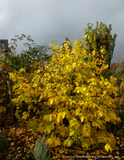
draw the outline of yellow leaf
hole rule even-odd
[[[39,84],[35,83],[34,82],[33,87],[37,87],[38,85]]]
[[[64,150],[59,150],[59,153],[64,153]]]
[[[48,144],[51,145],[52,145],[53,141],[52,137],[51,139],[50,137],[47,141]]]
[[[59,96],[61,96],[61,92],[58,91],[57,94]]]
[[[67,65],[66,68],[67,70],[69,67],[69,65]]]
[[[34,107],[33,110],[33,112],[36,112],[36,109],[38,108]]]
[[[75,112],[76,117],[78,114],[79,116],[80,109],[81,108],[77,108]]]
[[[74,69],[76,65],[76,63],[73,63],[72,66]]]
[[[56,41],[58,40],[53,40],[52,42],[52,46]]]
[[[14,144],[14,142],[12,142],[11,145],[12,147]]]
[[[40,102],[42,100],[43,96],[41,94],[40,97],[38,101]]]
[[[75,84],[77,88],[79,85],[76,81]]]
[[[70,127],[74,126],[75,122],[74,124],[74,120],[71,120],[70,123]]]
[[[86,87],[85,86],[82,90],[85,92],[86,91]]]
[[[23,112],[22,120],[23,119],[25,119],[26,120],[28,115],[27,112]]]
[[[59,138],[56,138],[55,143],[56,146],[60,146],[61,144],[61,142]]]
[[[63,120],[65,117],[66,112],[62,112],[62,113],[61,115]]]
[[[98,142],[100,143],[104,143],[104,136],[102,135],[101,134],[98,138]]]
[[[112,148],[110,145],[110,144],[107,143],[105,146],[105,150],[108,151],[110,150],[112,152],[113,149]]]
[[[95,126],[100,128],[100,127],[99,123],[95,122],[94,120],[92,123],[92,126]]]
[[[41,71],[42,70],[37,70],[36,73],[40,73]]]
[[[49,118],[48,115],[45,115],[43,118],[44,122],[46,120],[47,122]]]
[[[82,123],[84,120],[84,116],[80,116],[82,117],[80,118]]]
[[[81,146],[84,148],[87,148],[88,150],[88,148],[91,144],[92,143],[88,141],[86,142],[82,142]]]
[[[21,68],[20,71],[21,72],[25,72],[25,69]]]
[[[52,98],[50,101],[50,105],[52,105],[54,100]]]
[[[62,113],[59,113],[57,117],[57,123],[61,122],[60,121],[60,114]]]
[[[99,110],[98,113],[101,118],[103,116],[103,112]]]
[[[66,139],[64,142],[64,146],[68,146],[66,147],[72,146],[70,145],[74,142],[70,139]]]
[[[49,94],[49,98],[53,97],[53,94]]]
[[[46,130],[48,134],[50,134],[52,129],[50,125],[46,127]]]
[[[59,49],[59,45],[55,44],[56,51],[57,50]]]
[[[49,115],[49,120],[51,123],[52,119],[52,115]]]
[[[28,106],[28,110],[31,110],[33,106],[32,105],[32,104]]]
[[[39,109],[37,109],[36,115],[41,113]]]
[[[69,133],[70,137],[71,136],[74,134],[74,130],[71,130]]]

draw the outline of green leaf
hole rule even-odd
[[[89,24],[91,23],[87,23],[87,26],[91,25]]]
[[[26,36],[23,34],[22,35],[25,39]]]
[[[96,26],[98,29],[98,22],[96,22]]]
[[[11,101],[10,104],[12,104],[16,106],[18,105],[18,102],[15,102]]]
[[[20,117],[20,115],[18,114],[16,116],[18,120]]]
[[[45,160],[52,160],[54,159],[47,157],[49,158],[45,158]]]
[[[85,75],[82,73],[81,74],[81,75],[84,79]]]
[[[76,75],[73,73],[71,73],[70,76],[73,80],[73,77]]]
[[[78,139],[74,139],[74,144],[76,144],[79,148],[81,144],[79,140]]]
[[[18,37],[20,35],[15,35],[15,37]]]
[[[34,132],[36,131],[36,127],[34,123],[32,127],[32,128]]]
[[[85,54],[82,58],[83,61],[84,59],[85,63],[89,63],[87,62],[91,61],[91,57],[86,55]]]
[[[28,129],[31,129],[31,126],[29,122],[27,125]]]

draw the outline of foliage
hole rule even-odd
[[[7,110],[7,106],[10,101],[11,97],[11,88],[9,78],[8,72],[11,71],[11,66],[10,55],[8,53],[4,52],[0,52],[0,111],[1,113],[3,109],[4,112],[8,111],[9,113],[9,110]]]
[[[116,62],[117,63],[112,63],[110,67],[110,72],[115,72],[115,71],[118,67],[118,63]]]
[[[7,140],[8,140],[10,145],[9,146],[7,149],[8,149],[8,153],[7,158],[8,160],[14,158],[14,157],[18,157],[18,159],[30,159],[29,156],[30,158],[31,150],[31,145],[35,145],[34,144],[36,138],[36,134],[35,134],[30,130],[25,129],[22,127],[20,128],[10,128],[9,132],[7,133],[8,137]]]
[[[34,70],[35,70],[43,66],[44,66],[44,64],[42,58],[43,56],[44,60],[48,60],[50,58],[45,53],[47,50],[47,46],[43,46],[37,45],[36,44],[31,38],[32,37],[28,36],[27,37],[28,42],[32,42],[32,44],[28,43],[23,44],[26,45],[28,48],[28,50],[23,51],[23,53],[19,55],[15,55],[12,51],[17,48],[17,42],[18,40],[22,40],[26,37],[23,33],[22,36],[15,36],[17,37],[16,39],[12,39],[12,42],[10,43],[9,52],[0,52],[0,91],[0,113],[4,112],[8,112],[6,113],[9,114],[11,113],[12,118],[13,116],[13,122],[15,118],[14,112],[15,112],[16,105],[14,104],[10,104],[11,99],[13,95],[12,90],[13,84],[17,82],[12,82],[9,77],[9,74],[7,73],[17,71],[24,67],[28,75],[29,72],[34,72]]]
[[[121,122],[123,126],[124,119],[124,115],[123,117],[124,111],[124,61],[123,59],[121,63],[113,63],[111,66],[109,71],[111,75],[117,78],[117,85],[119,88],[119,94],[117,100],[118,98],[117,105],[117,111],[116,109],[117,115],[121,118]],[[113,129],[113,126],[112,127]]]
[[[104,76],[105,78],[109,78],[110,76],[108,71],[110,68],[111,60],[113,56],[114,46],[115,48],[115,41],[117,36],[115,33],[113,39],[112,36],[111,31],[112,29],[110,24],[109,27],[101,22],[99,26],[98,22],[96,23],[96,27],[97,28],[93,29],[92,28],[93,25],[89,23],[87,24],[89,28],[85,29],[83,41],[84,45],[83,46],[85,47],[86,51],[85,55],[89,55],[91,56],[91,60],[93,60],[93,58],[97,59],[98,63],[101,59],[103,61],[104,59],[104,63],[108,64],[108,68],[104,71]],[[98,65],[99,67],[99,64]]]
[[[72,45],[69,39],[68,38],[64,38],[67,39],[62,43],[62,47],[61,48],[63,51],[64,53],[66,49],[66,46],[68,46],[68,52],[70,49],[70,53],[72,49]]]
[[[12,39],[11,38],[11,42],[10,44],[12,49],[16,49],[17,45],[17,41],[20,40],[20,41],[24,39],[25,38],[27,38],[28,43],[24,43],[24,46],[29,48],[27,50],[23,50],[21,54],[14,55],[14,53],[11,57],[11,63],[12,61],[11,66],[12,70],[16,70],[17,71],[22,68],[26,68],[28,72],[31,70],[31,64],[35,62],[39,62],[39,60],[43,59],[43,61],[49,61],[50,57],[50,56],[46,54],[46,53],[48,49],[48,48],[45,44],[45,46],[36,45],[36,43],[32,39],[30,35],[27,36],[23,34],[20,36],[18,35],[14,36],[18,38]],[[31,45],[30,43],[31,41]]]
[[[124,74],[124,61],[123,59],[121,63],[113,63],[110,68],[110,74],[116,77],[117,79],[117,83],[118,87],[122,82],[123,84]]]
[[[0,152],[3,152],[10,144],[8,140],[6,139],[8,138],[6,134],[1,132],[0,133]]]
[[[18,94],[19,96],[17,101],[14,100],[11,102],[12,104],[17,106],[15,114],[17,118],[20,118],[19,113],[22,112],[23,112],[23,118],[26,119],[29,114],[27,115],[26,113],[27,109],[30,113],[32,109],[33,109],[33,112],[36,112],[37,116],[40,112],[38,106],[39,108],[39,106],[37,98],[37,93],[38,95],[40,94],[42,85],[40,83],[40,87],[38,88],[36,88],[37,85],[38,83],[39,85],[42,75],[43,77],[43,72],[45,68],[43,64],[43,63],[39,62],[41,63],[33,63],[31,71],[31,73],[26,72],[26,70],[22,68],[14,73],[10,73],[10,75],[12,79],[15,84],[13,87],[14,91],[13,93],[16,98]],[[31,92],[31,94],[28,93],[29,89]],[[27,96],[27,99],[24,97]],[[35,108],[32,107],[35,105]],[[13,77],[17,76],[16,77],[16,78]],[[23,89],[23,90],[21,89],[22,87]],[[32,103],[32,104],[30,103],[31,101]],[[27,106],[28,108],[25,107]],[[36,83],[37,80],[37,84]]]
[[[35,133],[30,129],[26,128],[24,121],[22,120],[18,127],[17,126],[13,127],[9,127],[9,129],[5,130],[0,130],[0,159],[14,160],[15,159],[19,160],[22,159],[29,160],[34,159],[32,151],[32,148],[36,148],[35,143],[36,139],[37,141],[37,135],[40,133]],[[47,160],[53,160],[47,157],[47,158],[44,159]],[[43,137],[42,135],[39,137]],[[47,154],[45,155],[48,155],[48,151]]]
[[[30,120],[30,110],[32,109],[36,116],[34,119],[38,124],[35,123],[37,131],[39,131],[42,133],[45,131],[47,135],[47,143],[51,146],[66,146],[68,147],[77,144],[87,150],[88,149],[95,145],[99,145],[101,143],[105,144],[105,149],[108,151],[112,151],[114,147],[115,141],[114,136],[106,131],[106,122],[112,122],[116,124],[116,121],[121,121],[117,117],[113,110],[116,106],[115,101],[110,95],[115,93],[115,98],[117,95],[118,87],[115,86],[116,78],[110,77],[110,80],[105,79],[103,76],[104,70],[108,68],[108,65],[104,64],[104,60],[99,60],[99,63],[96,58],[94,58],[97,53],[93,52],[95,54],[91,62],[91,56],[86,56],[86,49],[82,47],[83,43],[79,40],[75,40],[74,45],[72,51],[70,51],[68,43],[65,44],[65,49],[64,54],[62,48],[57,45],[53,46],[54,42],[50,44],[51,48],[51,52],[55,53],[52,57],[50,62],[48,66],[45,66],[44,74],[42,75],[39,73],[43,70],[38,70],[31,74],[32,78],[29,84],[27,83],[28,77],[21,75],[25,74],[25,70],[21,69],[19,72],[11,73],[10,74],[11,79],[18,82],[13,86],[15,97],[12,101],[18,105],[18,112],[23,101],[28,104],[28,111],[22,112],[22,118],[28,120],[31,125],[34,120]],[[48,109],[49,112],[45,113],[44,109]],[[102,53],[106,53],[105,47]],[[42,109],[37,108],[37,103],[41,108]],[[37,120],[37,115],[40,117]],[[103,48],[103,46],[99,49]]]

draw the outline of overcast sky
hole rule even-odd
[[[71,41],[73,45],[74,40],[79,38],[83,40],[84,31],[87,27],[87,23],[92,23],[94,29],[97,21],[105,23],[107,26],[112,23],[112,35],[117,34],[114,52],[112,62],[121,62],[124,57],[124,0],[0,0],[0,39],[8,39],[9,41],[17,35],[25,34],[26,35],[30,35],[35,42],[39,45],[49,45],[54,39],[58,40],[57,44],[61,45],[67,36]],[[19,44],[18,53],[25,48]]]

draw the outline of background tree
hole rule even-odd
[[[87,24],[89,28],[85,29],[83,41],[85,49],[86,49],[86,55],[90,55],[91,57],[91,59],[92,61],[94,57],[98,62],[99,63],[101,59],[103,61],[101,62],[102,64],[104,59],[104,63],[108,64],[108,68],[109,69],[105,70],[104,76],[107,77],[109,76],[108,70],[110,69],[111,60],[113,56],[114,46],[115,48],[115,41],[117,36],[115,33],[113,38],[111,32],[112,29],[110,24],[109,27],[101,22],[99,26],[98,22],[96,23],[96,27],[97,28],[93,29],[92,28],[93,25],[89,23]],[[98,64],[98,66],[101,66],[101,64]]]
[[[11,63],[12,61],[11,66],[12,70],[16,70],[16,71],[20,69],[20,68],[24,68],[24,66],[27,70],[29,72],[31,68],[31,65],[35,62],[39,62],[42,58],[43,63],[45,61],[49,61],[50,57],[50,56],[46,54],[47,50],[49,49],[46,45],[44,46],[36,45],[36,43],[32,39],[30,35],[29,36],[25,36],[23,33],[21,36],[14,36],[18,38],[12,39],[11,38],[11,42],[10,44],[12,49],[16,49],[17,45],[17,41],[20,40],[20,41],[24,39],[25,38],[27,38],[28,43],[24,43],[24,46],[29,48],[27,50],[23,50],[21,54],[16,54],[18,55],[13,54],[11,57]],[[30,43],[31,41],[31,45]]]
[[[110,70],[109,71],[111,75],[117,78],[117,84],[119,87],[122,82],[124,73],[124,58],[121,63],[114,63],[110,66]]]

